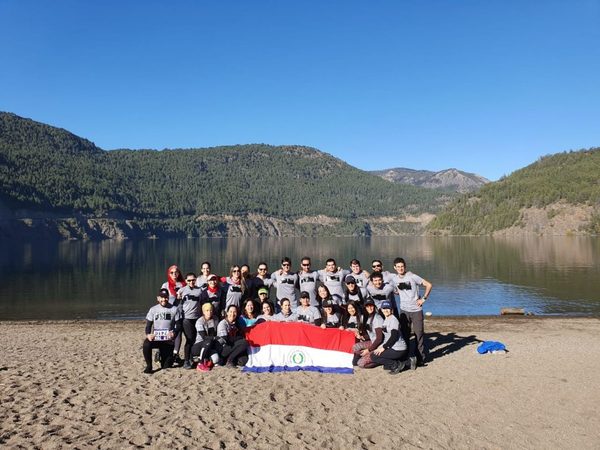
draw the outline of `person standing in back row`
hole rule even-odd
[[[419,276],[407,270],[404,258],[396,258],[394,261],[394,267],[397,273],[393,276],[391,281],[400,299],[400,324],[402,336],[408,346],[410,342],[411,330],[415,333],[416,343],[416,357],[418,366],[423,366],[426,361],[426,351],[424,341],[424,321],[422,307],[428,298],[432,288],[432,284]],[[420,297],[419,286],[425,286],[425,293]]]
[[[335,259],[329,258],[326,262],[326,266],[325,270],[319,270],[318,272],[320,281],[328,288],[331,295],[339,297],[343,303],[344,299],[345,301],[343,285],[344,287],[344,277],[350,273],[349,271],[338,267]]]
[[[283,299],[288,298],[293,310],[298,306],[298,298],[296,292],[296,287],[298,283],[298,275],[291,272],[291,261],[289,257],[284,257],[281,262],[281,269],[277,271],[274,271],[271,277],[273,281],[273,285],[276,286],[276,297],[280,306]]]
[[[319,306],[319,301],[318,303],[316,294],[317,288],[317,283],[319,276],[318,272],[311,270],[311,259],[305,256],[301,260],[301,269],[298,273],[298,277],[299,289],[302,292],[306,292],[309,294],[310,302],[310,306],[317,307]]]

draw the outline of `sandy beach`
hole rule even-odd
[[[357,370],[353,376],[312,373],[250,374],[220,367],[206,374],[177,368],[144,375],[141,346],[144,336],[144,322],[0,322],[0,339],[5,343],[0,362],[0,446],[4,448],[243,448],[588,448],[600,448],[600,320],[595,318],[470,317],[462,318],[429,318],[426,323],[431,360],[427,366],[393,376],[381,369]],[[480,355],[475,351],[479,340],[500,340],[508,346],[508,354]]]

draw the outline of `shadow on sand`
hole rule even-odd
[[[484,342],[474,335],[464,336],[460,336],[453,332],[445,333],[434,332],[432,333],[426,333],[425,344],[425,348],[428,349],[428,361],[443,357],[459,350],[466,346],[476,343]],[[411,341],[411,349],[413,352],[416,345],[414,337]]]

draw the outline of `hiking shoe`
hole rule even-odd
[[[143,372],[145,374],[152,374],[153,372],[152,367],[148,366],[146,366]]]
[[[201,363],[197,365],[196,370],[198,371],[205,372],[210,371],[210,368],[205,365],[207,364],[203,363]]]
[[[164,369],[168,369],[173,367],[173,359],[172,357],[168,357],[166,360],[166,361],[161,362],[161,368]]]
[[[409,361],[398,361],[398,365],[391,370],[390,369],[390,374],[396,375],[403,371],[406,366],[408,362]]]
[[[409,358],[410,369],[412,370],[416,370],[417,366],[417,360],[415,356]]]
[[[192,369],[193,367],[192,363],[188,360],[185,360],[184,365],[183,363],[183,368],[186,369]]]

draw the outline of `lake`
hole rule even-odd
[[[600,237],[503,238],[477,237],[382,237],[352,238],[251,238],[78,242],[0,242],[0,319],[141,319],[154,303],[157,290],[166,279],[166,267],[176,262],[184,272],[198,270],[204,260],[211,261],[214,273],[225,274],[231,264],[249,263],[254,272],[259,261],[266,261],[270,269],[278,268],[282,256],[290,256],[297,271],[301,256],[311,256],[314,269],[324,267],[326,258],[332,257],[345,268],[353,257],[358,258],[365,269],[371,270],[371,260],[377,258],[383,261],[385,270],[393,271],[392,260],[398,256],[405,258],[409,269],[433,283],[434,288],[425,309],[436,315],[498,315],[501,307],[519,307],[538,315],[600,315]]]

